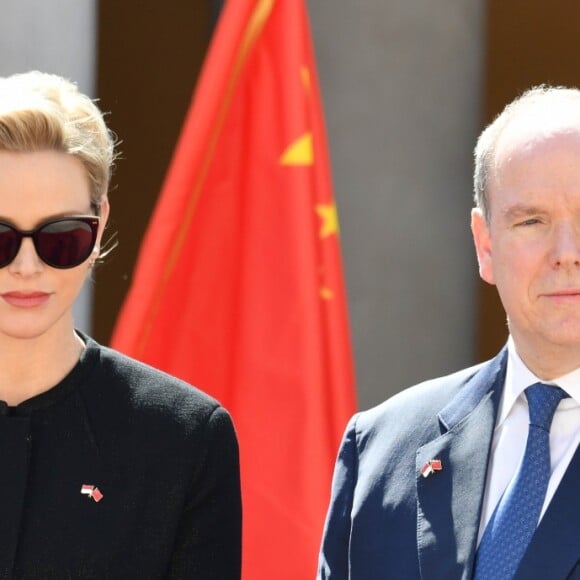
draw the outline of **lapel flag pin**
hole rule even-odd
[[[421,469],[421,473],[423,477],[427,477],[437,471],[442,471],[442,464],[441,460],[437,459],[432,459],[427,461]]]
[[[97,503],[101,501],[104,497],[101,491],[96,487],[92,485],[87,484],[83,484],[81,488],[81,494],[86,495],[91,498]]]

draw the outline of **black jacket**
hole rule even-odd
[[[137,579],[185,578],[231,580],[240,578],[241,542],[241,507],[237,442],[230,417],[218,403],[200,391],[176,379],[101,346],[86,336],[87,346],[79,363],[64,380],[53,388],[14,407],[1,407],[0,425],[0,578],[37,579]]]

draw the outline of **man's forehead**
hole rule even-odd
[[[552,139],[567,135],[571,136],[580,134],[580,97],[568,97],[552,95],[551,99],[547,97],[521,106],[507,120],[497,139],[495,150],[497,154],[504,149],[516,146],[529,146],[535,143]]]
[[[539,189],[554,179],[554,171],[557,166],[552,163],[556,158],[560,162],[565,161],[567,164],[580,167],[580,99],[571,107],[566,103],[563,109],[557,109],[541,107],[529,107],[525,114],[516,115],[504,127],[496,142],[493,158],[490,168],[490,178],[488,186],[488,199],[491,209],[498,191],[510,186],[512,179],[516,179],[521,186],[521,179]]]

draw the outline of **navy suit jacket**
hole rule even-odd
[[[336,463],[331,500],[321,550],[318,575],[319,580],[372,580],[389,579],[412,580],[468,580],[472,575],[489,454],[498,407],[504,382],[507,353],[504,348],[497,357],[487,363],[418,385],[397,395],[376,408],[355,415],[348,425]],[[516,574],[518,580],[547,580],[580,579],[580,454],[577,450],[537,530]],[[426,477],[421,476],[421,468],[431,459],[441,459],[442,469]]]

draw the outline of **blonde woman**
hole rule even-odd
[[[240,576],[241,513],[237,441],[229,415],[216,401],[192,387],[100,345],[74,328],[72,305],[99,254],[110,209],[107,194],[115,144],[98,107],[73,84],[57,76],[35,72],[0,78],[0,577],[45,579],[168,578],[234,579]]]

